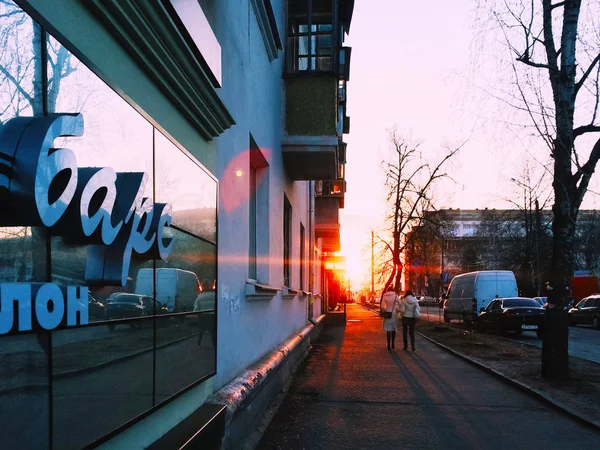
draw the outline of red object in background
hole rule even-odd
[[[578,277],[573,277],[571,281],[571,288],[573,299],[575,303],[588,296],[599,292],[598,281],[598,276],[580,276]]]

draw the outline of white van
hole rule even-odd
[[[168,308],[170,312],[175,312],[192,311],[197,297],[201,290],[198,278],[194,272],[173,268],[160,268],[156,270],[156,300]],[[154,292],[154,270],[150,268],[139,269],[136,280],[135,293],[143,295],[153,296]]]
[[[513,297],[518,297],[517,283],[513,271],[478,271],[455,276],[450,283],[446,297],[443,310],[444,320],[447,324],[452,319],[462,320],[466,322],[476,322],[480,312],[481,308],[485,308],[494,298]]]

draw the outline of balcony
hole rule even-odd
[[[340,247],[339,198],[331,196],[318,196],[315,200],[315,236],[322,239],[322,252],[336,252],[340,251]]]
[[[339,179],[334,181],[330,180],[320,180],[316,182],[315,187],[315,196],[318,198],[334,198],[338,200],[339,204],[339,208],[344,208],[344,203],[346,188],[346,181],[343,179]]]
[[[339,159],[341,140],[345,127],[346,82],[349,76],[349,69],[351,48],[342,46],[344,35],[348,30],[353,8],[353,0],[288,0],[288,33],[286,38],[284,83],[285,87],[285,127],[282,145],[284,163],[291,178],[295,180],[334,180],[338,178],[339,167],[344,161]]]

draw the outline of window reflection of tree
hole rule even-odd
[[[12,118],[24,115],[41,115],[54,108],[56,100],[54,93],[58,92],[62,80],[77,69],[71,65],[70,54],[63,48],[52,48],[46,53],[48,60],[53,66],[53,75],[47,80],[52,89],[47,98],[44,106],[42,91],[45,87],[43,83],[43,55],[46,50],[42,28],[11,0],[0,0],[0,106],[0,120],[4,123]],[[22,234],[23,249],[27,244],[27,236],[31,235],[31,279],[36,280],[45,279],[47,275],[46,260],[46,232],[40,228],[23,227],[18,233]],[[25,281],[28,272],[26,259],[29,252],[24,251],[20,253],[21,262],[15,262],[18,266],[18,281]]]

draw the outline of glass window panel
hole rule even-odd
[[[119,319],[127,317],[138,317],[153,314],[153,308],[148,308],[132,311],[129,316],[122,314],[126,308],[118,308],[109,304],[114,300],[119,300],[119,294],[138,294],[147,295],[145,291],[140,293],[136,291],[135,276],[143,268],[153,270],[153,260],[144,260],[134,257],[130,263],[129,274],[125,286],[92,285],[88,286],[90,296],[88,300],[89,322],[101,321],[106,317],[110,319]],[[51,243],[52,248],[51,255],[51,281],[60,285],[83,286],[87,285],[85,277],[86,265],[94,262],[94,254],[87,255],[91,247],[74,244],[70,244],[61,237],[53,237]],[[113,313],[114,309],[119,309],[119,313]]]
[[[31,333],[17,336],[0,336],[0,422],[4,431],[2,438],[2,448],[13,449],[32,449],[49,448],[49,394],[48,371],[48,335],[44,333]]]
[[[172,228],[169,232],[174,239],[173,250],[166,261],[156,261],[156,297],[157,301],[168,308],[170,312],[178,312],[193,311],[199,293],[215,285],[216,275],[216,245],[207,242]],[[138,291],[140,288],[140,277],[138,273]]]
[[[152,199],[153,187],[152,179],[153,169],[153,127],[130,105],[56,40],[49,36],[48,43],[48,76],[49,80],[48,99],[48,110],[52,113],[82,113],[84,122],[83,136],[58,139],[59,143],[73,151],[76,155],[78,167],[109,167],[118,172],[145,172],[149,178],[145,188],[145,196]]]
[[[309,36],[302,36],[297,38],[298,46],[298,55],[303,56],[309,55],[308,54],[309,40]],[[314,48],[314,43],[313,46]]]
[[[0,282],[21,282],[46,281],[47,275],[47,260],[46,229],[39,227],[0,227]]]
[[[101,437],[152,407],[153,377],[153,353],[154,327],[153,319],[133,321],[131,326],[110,332],[106,326],[96,326],[62,330],[53,332],[52,347],[53,379],[53,448],[68,449],[79,449]]]
[[[55,39],[49,36],[48,41],[48,108],[50,112],[82,113],[84,122],[83,136],[59,139],[58,145],[66,147],[75,152],[78,167],[106,167],[114,169],[117,173],[130,172],[146,173],[146,184],[143,192],[146,197],[153,200],[153,127],[141,115]],[[52,282],[73,285],[86,285],[86,267],[90,265],[103,265],[91,247],[72,240],[69,236],[63,237],[57,236],[52,239]],[[106,302],[113,293],[134,293],[134,281],[131,275],[143,267],[152,267],[152,261],[139,260],[133,257],[125,286],[90,286],[90,295],[108,309]],[[95,304],[93,320],[101,320],[102,308]]]
[[[157,318],[156,380],[156,403],[160,402],[202,378],[215,373],[216,369],[216,320],[215,312],[207,313]],[[214,304],[215,290],[204,294],[207,298],[203,303],[207,305]]]
[[[216,218],[217,184],[204,170],[161,133],[156,130],[156,201],[160,203],[170,203],[173,209],[173,225],[188,231],[216,243]]]
[[[39,115],[43,114],[41,90],[42,67],[41,62],[42,51],[41,30],[38,24],[34,21],[11,0],[0,1],[0,65],[2,69],[0,73],[0,119],[3,124],[12,117]]]
[[[332,39],[331,35],[320,35],[318,36],[317,37],[317,45],[316,52],[320,55],[330,55],[332,50]]]

